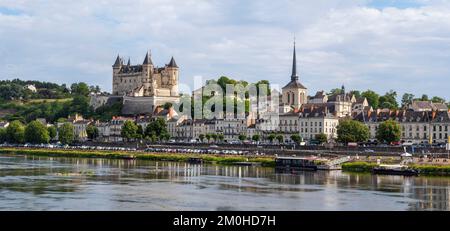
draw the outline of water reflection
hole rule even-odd
[[[273,168],[249,166],[233,166],[201,165],[185,163],[108,159],[61,158],[26,156],[14,156],[2,155],[0,159],[0,209],[7,210],[191,210],[366,210],[450,210],[450,178],[428,177],[380,176],[368,174],[353,174],[337,171],[301,172],[295,175],[291,174],[275,173]]]

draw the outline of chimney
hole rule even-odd
[[[436,111],[433,110],[432,113],[432,120],[434,120],[436,116]]]

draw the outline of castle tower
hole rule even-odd
[[[116,95],[118,91],[117,90],[119,86],[120,82],[119,78],[117,77],[123,65],[123,62],[119,55],[118,54],[114,64],[112,65],[113,71],[113,79],[112,94]]]
[[[153,84],[153,80],[152,76],[154,67],[152,62],[150,53],[148,52],[147,52],[142,65],[143,74],[142,79],[143,77],[142,81],[144,86],[144,96],[152,96],[154,93]]]
[[[307,102],[307,88],[302,85],[299,81],[299,77],[297,73],[296,49],[295,45],[296,45],[294,40],[293,56],[292,71],[290,81],[286,86],[282,88],[282,103],[286,105],[288,105],[296,109],[300,108],[302,104],[306,104]]]
[[[179,68],[176,63],[174,58],[172,57],[168,65],[167,66],[167,70],[169,74],[169,84],[171,85],[170,96],[179,96],[178,86]]]

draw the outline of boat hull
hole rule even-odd
[[[418,176],[419,174],[416,170],[408,169],[402,170],[392,169],[374,168],[373,170],[373,174],[382,175],[395,175],[412,176]]]

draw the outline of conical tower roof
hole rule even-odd
[[[119,54],[116,59],[114,65],[113,63],[113,67],[120,67],[121,65],[121,60]]]
[[[168,65],[168,67],[173,67],[178,68],[177,64],[176,63],[174,58],[172,57]]]
[[[151,57],[149,53],[150,52],[147,52],[145,58],[143,62],[144,65],[153,65],[153,63],[151,59]]]

